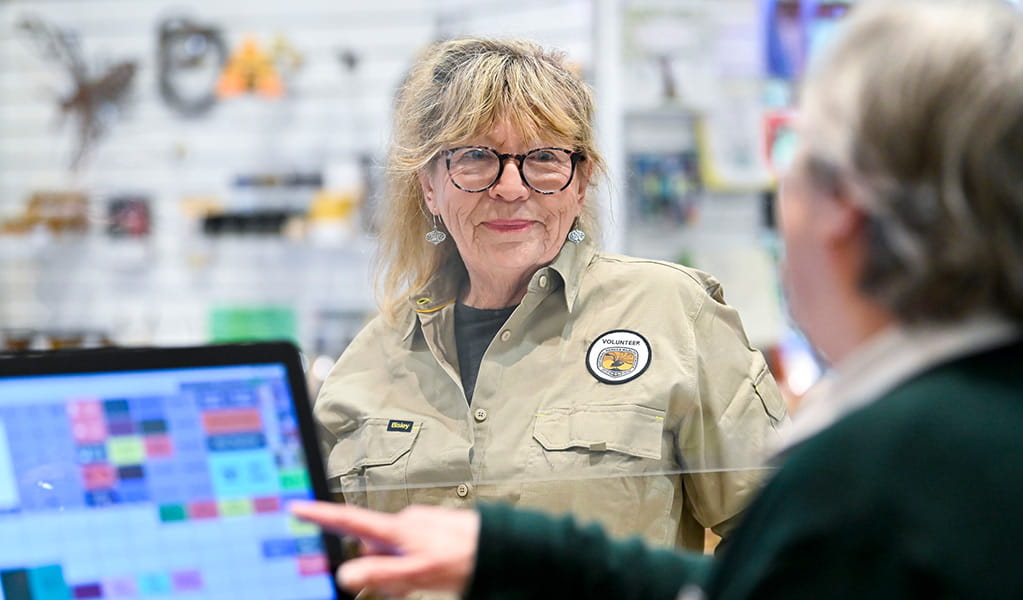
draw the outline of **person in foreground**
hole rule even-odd
[[[596,520],[617,535],[639,534],[653,544],[703,549],[705,527],[725,536],[764,478],[763,460],[786,416],[784,402],[761,353],[750,346],[736,310],[725,303],[719,283],[707,274],[675,264],[601,253],[592,190],[603,169],[593,130],[593,101],[588,87],[559,54],[527,41],[466,38],[430,44],[412,67],[399,93],[389,164],[390,187],[380,214],[380,313],[346,349],[321,388],[314,408],[328,453],[328,475],[348,503],[393,512],[415,503],[471,508],[477,501],[499,501]]]
[[[615,541],[594,527],[501,506],[480,506],[478,513],[415,507],[394,516],[314,503],[295,506],[296,515],[368,541],[375,552],[342,565],[339,577],[348,588],[372,587],[397,594],[414,587],[446,588],[473,598],[518,597],[673,599],[820,598],[1023,598],[1023,442],[1023,70],[1023,17],[1002,2],[929,2],[875,2],[855,5],[840,34],[809,74],[801,96],[800,149],[782,183],[779,214],[785,248],[785,283],[794,317],[834,368],[796,413],[777,461],[781,465],[740,522],[729,546],[717,558],[647,549],[638,539]]]

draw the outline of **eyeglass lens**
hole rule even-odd
[[[480,147],[468,147],[453,150],[449,156],[448,164],[449,172],[453,182],[464,190],[472,192],[483,191],[495,183],[501,171],[501,158],[494,150]],[[539,192],[550,193],[559,191],[565,187],[572,177],[574,166],[571,153],[558,148],[541,148],[533,150],[526,154],[520,165],[521,174],[527,185]]]

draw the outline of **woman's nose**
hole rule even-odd
[[[518,162],[512,156],[505,159],[504,167],[498,179],[490,189],[491,196],[497,199],[510,202],[522,200],[528,197],[531,191],[522,177]]]

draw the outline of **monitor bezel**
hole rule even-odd
[[[110,347],[0,353],[0,379],[13,377],[73,374],[108,373],[212,367],[282,364],[286,370],[314,496],[318,500],[331,501],[316,425],[313,416],[303,357],[298,347],[290,341],[263,341],[192,346],[152,346],[136,347],[114,346]],[[337,536],[323,533],[322,538],[328,562],[329,575],[337,600],[350,600],[352,596],[340,588],[333,576],[343,559],[342,545]]]

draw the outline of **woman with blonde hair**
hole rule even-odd
[[[390,189],[381,209],[378,278],[381,312],[346,349],[324,384],[314,407],[328,447],[328,472],[346,502],[394,512],[414,503],[472,507],[477,500],[499,500],[600,521],[617,534],[639,534],[655,544],[703,549],[704,527],[725,534],[763,476],[758,467],[786,411],[762,355],[750,346],[735,310],[724,303],[719,284],[709,275],[674,264],[605,254],[597,250],[598,225],[589,191],[605,168],[594,142],[592,93],[560,55],[525,41],[458,39],[430,45],[413,66],[399,93],[389,160]]]

